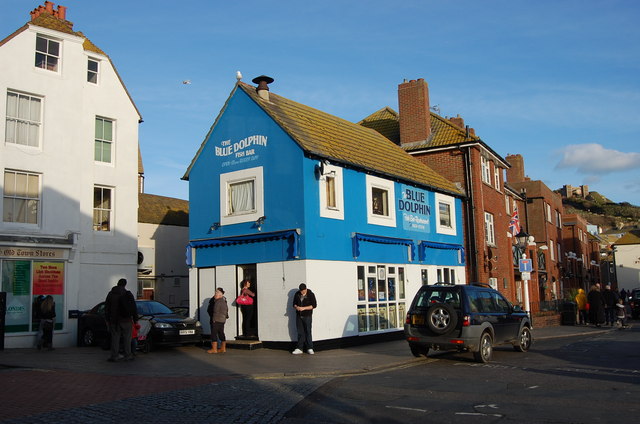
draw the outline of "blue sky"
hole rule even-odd
[[[235,72],[240,69],[246,82],[263,73],[275,79],[270,91],[354,122],[387,105],[397,111],[397,85],[405,79],[423,78],[429,83],[431,106],[438,105],[441,116],[461,115],[479,136],[500,155],[523,154],[526,175],[555,189],[565,184],[586,185],[615,201],[640,205],[640,24],[640,3],[634,0],[526,1],[512,0],[334,1],[312,2],[288,1],[228,1],[202,0],[108,1],[64,0],[68,20],[111,57],[141,113],[140,142],[146,174],[146,192],[188,199],[188,183],[180,180],[235,83]],[[0,38],[4,38],[29,20],[29,12],[45,1],[3,0],[3,12],[0,18]]]

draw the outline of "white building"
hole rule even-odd
[[[617,286],[619,290],[625,289],[627,291],[638,288],[640,288],[640,230],[632,230],[617,240],[614,244],[614,253],[615,275],[617,282]]]
[[[1,119],[0,167],[3,173],[0,231],[0,264],[2,279],[2,292],[6,292],[7,310],[6,315],[5,348],[34,346],[36,326],[32,317],[32,303],[35,296],[52,294],[56,302],[55,346],[73,345],[76,340],[76,322],[73,311],[88,309],[104,299],[108,291],[120,277],[127,278],[134,293],[137,274],[137,211],[138,127],[141,117],[109,57],[66,20],[66,8],[47,2],[31,12],[31,20],[12,34],[0,41],[0,108]]]

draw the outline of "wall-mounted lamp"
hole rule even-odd
[[[217,222],[213,223],[210,227],[210,231],[215,231],[221,226],[220,222]]]
[[[318,165],[316,165],[316,171],[318,174],[319,178],[326,175],[335,176],[335,172],[334,170],[330,171],[327,170],[330,164],[328,160],[324,160],[320,161]]]
[[[257,227],[258,231],[261,231],[262,228],[261,228],[264,223],[266,219],[266,216],[260,216],[255,222],[255,223]]]

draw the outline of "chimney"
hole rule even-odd
[[[253,83],[259,85],[256,89],[257,93],[261,99],[269,101],[269,89],[268,84],[275,82],[273,78],[263,75],[257,77],[252,80]]]
[[[409,143],[425,141],[428,139],[431,133],[431,127],[428,86],[424,79],[421,78],[417,80],[406,81],[398,86],[399,119],[400,127],[400,135],[401,145]]]
[[[464,120],[459,114],[455,117],[450,117],[449,120],[451,123],[461,128],[465,128],[464,121]]]
[[[505,159],[512,166],[506,170],[507,182],[512,183],[522,182],[526,181],[525,177],[524,166],[524,161],[522,155],[518,154],[514,155],[507,155]]]
[[[66,20],[66,9],[68,9],[64,6],[58,5],[57,11],[53,15],[62,20]]]
[[[45,1],[44,6],[42,4],[29,13],[32,21],[39,17],[43,13],[47,13],[52,16],[53,16],[62,20],[66,20],[66,11],[67,7],[59,5],[56,11],[53,9],[54,3],[49,1]]]
[[[46,12],[50,14],[51,15],[53,15],[53,9],[54,3],[49,1],[45,1],[44,6],[46,10]]]

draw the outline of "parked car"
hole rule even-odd
[[[466,285],[438,284],[421,287],[412,302],[407,314],[404,330],[410,349],[414,356],[426,356],[429,350],[448,350],[471,351],[476,361],[486,363],[492,359],[493,346],[501,344],[512,344],[515,350],[524,352],[529,349],[533,341],[531,320],[527,313],[518,306],[514,306],[497,291],[485,284],[477,283]]]
[[[149,320],[150,329],[144,342],[140,344],[140,348],[147,352],[156,346],[169,346],[202,343],[202,327],[200,322],[192,318],[174,313],[169,307],[158,301],[146,300],[137,300],[136,303],[139,320]],[[105,317],[105,302],[102,302],[80,316],[78,322],[79,345],[84,346],[101,345],[107,348],[110,344],[110,335]]]

